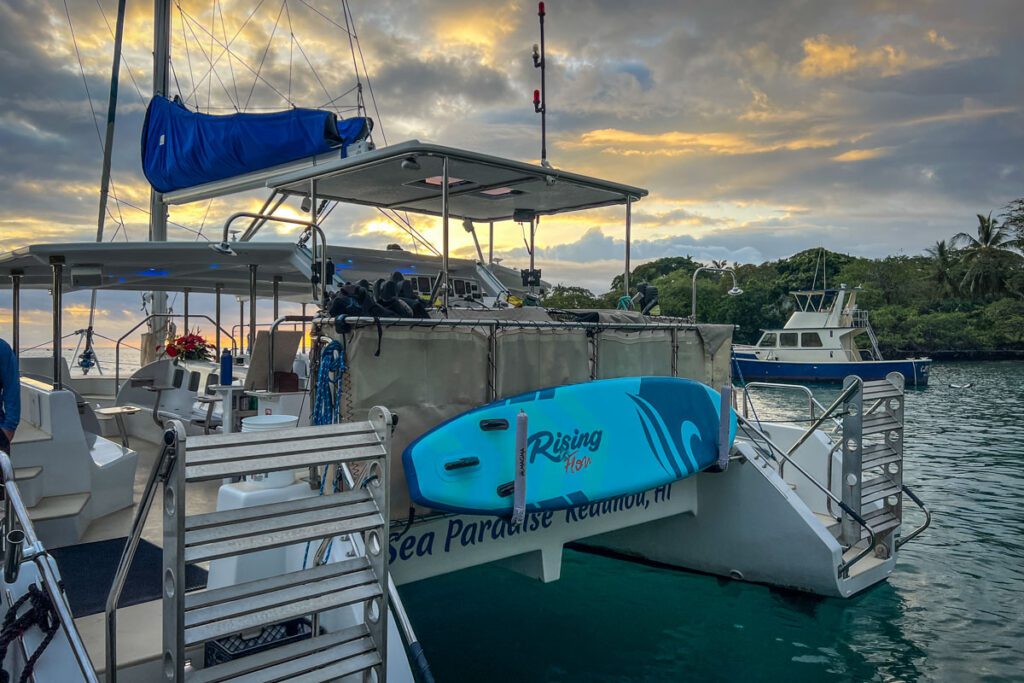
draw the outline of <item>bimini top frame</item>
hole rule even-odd
[[[180,204],[265,186],[287,195],[310,196],[311,181],[316,181],[316,197],[320,199],[439,216],[444,213],[441,178],[445,158],[449,165],[448,216],[480,222],[523,220],[526,215],[540,216],[620,204],[646,197],[648,190],[565,171],[459,149],[412,140],[346,158],[316,159],[260,173],[194,187],[165,195],[166,203]]]
[[[539,216],[625,204],[625,247],[624,290],[629,293],[631,204],[648,194],[647,190],[547,167],[414,140],[344,158],[316,158],[167,194],[163,199],[168,203],[185,203],[253,189],[262,185],[273,191],[269,204],[274,196],[303,196],[310,213],[309,230],[319,231],[319,203],[327,200],[405,212],[437,216],[442,218],[442,282],[449,280],[449,218],[490,223],[510,220],[530,224],[528,249],[530,256],[529,278],[532,282],[540,279],[535,267],[535,234]],[[230,254],[227,223],[218,249]],[[448,287],[442,287],[442,310],[447,310]],[[270,216],[251,214],[256,224]],[[255,230],[246,230],[246,238],[251,238]]]

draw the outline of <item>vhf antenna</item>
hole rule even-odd
[[[542,128],[541,153],[541,165],[545,167],[551,166],[547,159],[546,146],[546,79],[545,38],[544,34],[545,2],[538,2],[538,13],[540,28],[540,45],[534,44],[532,53],[534,66],[541,70],[541,88],[534,91],[533,100],[535,111],[541,115]]]

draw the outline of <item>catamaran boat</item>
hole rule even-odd
[[[839,398],[824,407],[809,394],[810,421],[771,422],[748,416],[755,387],[732,391],[731,327],[625,311],[562,311],[510,304],[514,279],[488,261],[450,259],[447,235],[452,218],[480,226],[527,222],[532,243],[536,218],[599,207],[624,206],[626,221],[647,190],[566,171],[417,141],[375,149],[348,149],[168,191],[162,201],[180,204],[261,187],[310,207],[297,243],[261,242],[255,229],[232,241],[228,230],[240,215],[256,225],[297,220],[267,212],[234,215],[215,243],[37,244],[0,255],[0,277],[11,286],[15,349],[19,344],[20,293],[24,288],[50,289],[53,300],[53,356],[42,360],[21,356],[22,421],[9,454],[0,454],[5,493],[4,604],[5,671],[39,681],[225,681],[430,680],[427,661],[401,600],[401,586],[488,562],[547,582],[559,579],[565,545],[836,598],[850,597],[884,581],[894,571],[900,549],[928,525],[905,526],[904,503],[925,508],[903,475],[904,374],[845,379]],[[227,378],[216,362],[157,355],[130,372],[72,375],[61,353],[62,295],[72,290],[181,292],[183,313],[155,313],[121,336],[124,341],[155,317],[175,318],[238,358]],[[320,206],[341,202],[439,217],[444,235],[440,258],[331,245]],[[241,297],[250,313],[236,339],[220,313],[223,296]],[[519,281],[524,300],[541,282],[532,261]],[[189,311],[189,297],[213,297],[214,317]],[[259,329],[256,299],[272,299],[275,318]],[[308,314],[281,314],[278,305],[305,304]],[[151,336],[142,347],[147,356],[161,341]]]
[[[756,345],[733,345],[733,364],[740,381],[807,382],[841,382],[851,374],[869,382],[882,380],[891,373],[899,373],[910,386],[923,387],[927,385],[931,358],[913,358],[902,360],[887,360],[883,358],[866,310],[859,309],[856,300],[859,288],[849,288],[845,284],[836,289],[803,290],[791,292],[798,304],[783,329],[764,330]],[[859,339],[866,339],[869,345],[862,350]]]
[[[804,387],[753,383],[733,391],[732,327],[647,315],[646,295],[630,297],[630,210],[648,191],[550,166],[528,163],[413,140],[376,149],[370,119],[296,108],[270,115],[208,116],[168,98],[171,2],[155,2],[154,93],[143,128],[143,170],[152,187],[151,242],[29,245],[0,256],[0,283],[12,289],[12,346],[19,356],[22,416],[9,453],[0,452],[3,515],[2,667],[11,678],[49,683],[84,681],[432,681],[428,660],[402,603],[401,586],[470,567],[493,563],[546,582],[558,580],[565,545],[841,599],[886,581],[903,546],[927,528],[931,515],[903,478],[904,374],[844,378],[840,396],[825,407]],[[617,206],[625,211],[624,299],[638,310],[549,310],[540,305],[545,285],[533,259],[540,217]],[[148,292],[154,308],[126,331],[116,331],[114,372],[98,365],[91,322],[75,374],[62,355],[64,293]],[[405,226],[434,256],[339,246],[325,220],[337,203],[440,219],[442,243],[436,247]],[[166,208],[263,189],[270,192],[261,210],[233,213],[212,244],[166,242]],[[52,356],[39,359],[20,346],[21,290],[46,289],[52,294]],[[516,272],[484,257],[476,227],[501,228],[518,223],[528,235],[529,266]],[[762,421],[752,406],[757,391],[806,391],[808,420]],[[454,218],[473,236],[477,259],[451,258],[448,227]],[[257,239],[268,223],[298,228],[294,244]],[[100,195],[102,229],[115,108],[110,107]],[[115,101],[124,11],[120,3],[110,103]],[[227,325],[223,297],[238,298],[238,324]],[[168,330],[176,324],[203,337],[179,343]],[[532,58],[544,74],[543,6],[540,2],[541,41]],[[132,369],[121,360],[139,336],[139,365]],[[904,524],[904,503],[920,507],[913,525]],[[258,321],[258,300],[270,301],[272,317]],[[180,313],[165,307],[169,292],[180,294]],[[543,84],[533,107],[545,117]]]

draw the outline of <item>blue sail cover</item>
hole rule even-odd
[[[220,116],[192,112],[179,102],[155,96],[149,104],[142,132],[142,159],[144,173],[154,189],[164,193],[236,176],[339,149],[343,158],[347,145],[365,138],[372,124],[369,119],[360,117],[338,121],[333,112],[305,109],[293,109],[279,112],[258,114],[242,113]]]

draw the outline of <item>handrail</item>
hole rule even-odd
[[[787,451],[787,455],[792,455],[798,448],[804,444],[823,422],[829,418],[833,412],[854,394],[862,388],[863,382],[859,377],[853,377],[854,381],[850,383],[828,408],[812,424],[796,441]],[[780,463],[779,471],[779,475],[783,477],[784,471],[784,463]],[[828,485],[831,486],[831,480]]]
[[[158,481],[166,481],[169,468],[177,456],[178,434],[174,429],[167,429],[164,434],[164,443],[145,486],[130,532],[125,544],[105,606],[106,634],[106,683],[116,683],[117,675],[117,632],[116,617],[117,607],[133,560],[140,542],[144,526],[154,498]]]
[[[315,317],[312,322],[317,326],[333,325],[339,322],[350,325],[361,326],[379,325],[388,326],[431,327],[492,327],[522,329],[562,329],[609,330],[696,329],[697,325],[684,318],[673,318],[659,315],[659,322],[628,323],[624,322],[543,321],[531,320],[472,318],[412,318],[357,316],[342,316],[334,317],[326,316]]]
[[[241,328],[251,326],[247,323],[243,324],[238,323],[234,323],[230,328],[233,333],[237,331],[237,332],[241,333]],[[262,323],[258,323],[254,326],[257,328],[268,328],[273,325],[273,322],[264,322]]]
[[[120,389],[120,347],[124,340],[144,324],[155,318],[172,318],[183,317],[183,314],[150,314],[130,329],[116,341],[115,348],[115,395]],[[235,337],[213,319],[209,316],[202,314],[190,314],[189,318],[201,318],[209,321],[229,337],[233,348],[235,345]]]
[[[235,253],[229,241],[230,224],[240,218],[251,218],[265,222],[272,221],[303,226],[309,231],[313,239],[311,247],[311,266],[316,263],[316,240],[319,235],[321,241],[320,254],[320,292],[319,297],[314,287],[314,296],[321,301],[327,286],[326,277],[327,243],[326,236],[322,228],[314,221],[279,216],[257,212],[241,211],[233,214],[226,219],[223,230],[222,242],[210,244],[211,248],[223,254],[234,255]],[[316,212],[316,198],[311,198],[312,211]],[[306,238],[304,234],[300,241],[301,245]]]
[[[24,534],[25,542],[22,547],[24,559],[31,559],[39,571],[43,587],[57,616],[58,621],[67,638],[69,644],[85,681],[89,683],[99,683],[85,646],[74,624],[74,618],[60,588],[60,584],[50,563],[52,559],[39,541],[15,480],[13,466],[8,453],[0,449],[0,480],[6,493],[4,505],[5,523],[9,532],[16,521]]]
[[[434,678],[424,651],[414,631],[400,595],[389,572],[387,587],[390,607],[395,616],[399,632],[406,644],[414,673],[418,673],[421,683],[434,683]],[[355,481],[347,463],[341,462],[339,466],[347,488],[355,489]],[[328,539],[324,539],[317,551],[314,560],[314,566],[322,565],[325,549]]]
[[[896,550],[919,535],[929,527],[931,522],[931,512],[919,497],[905,484],[901,484],[901,489],[925,514],[925,522],[906,536],[896,539]]]
[[[840,499],[832,493],[830,489],[823,486],[790,457],[755,425],[745,418],[738,416],[741,426],[751,428],[770,448],[776,452],[786,461],[793,465],[798,471],[831,500],[839,505],[842,510],[848,514],[862,527],[869,533],[869,542],[865,548],[853,558],[840,564],[838,568],[838,575],[843,578],[847,577],[850,568],[870,553],[875,544],[876,534],[862,517]]]
[[[749,396],[747,392],[748,388],[764,388],[786,390],[799,391],[805,393],[808,399],[809,416],[813,420],[816,416],[814,410],[815,406],[820,411],[824,412],[825,408],[814,396],[812,391],[807,387],[802,385],[782,383],[760,382],[747,382],[743,387],[744,391],[744,402],[749,401]],[[841,426],[841,422],[837,418],[833,418],[833,422],[838,426]]]
[[[274,384],[273,379],[274,374],[273,365],[275,346],[275,334],[279,325],[290,322],[296,324],[300,323],[313,322],[314,316],[308,315],[286,315],[280,317],[271,324],[269,332],[267,376],[267,392],[273,391]]]

